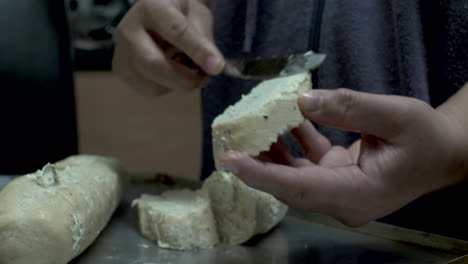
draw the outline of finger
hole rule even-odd
[[[265,153],[269,158],[270,159],[267,161],[273,162],[279,164],[286,165],[294,167],[313,166],[313,163],[306,159],[298,158],[294,157],[290,152],[288,148],[282,139],[280,137],[276,143],[272,144],[269,151]]]
[[[265,163],[252,159],[246,153],[232,152],[226,152],[222,158],[223,166],[234,174],[245,183],[253,188],[269,193],[290,206],[299,209],[313,211],[326,214],[336,218],[346,224],[352,226],[358,226],[366,223],[370,220],[382,215],[382,211],[377,210],[373,212],[368,210],[369,206],[374,206],[380,201],[368,198],[375,197],[375,184],[359,170],[357,166],[340,167],[335,169],[330,169],[319,166],[315,166],[300,168],[292,168],[287,166],[270,163]]]
[[[350,153],[352,158],[353,164],[357,164],[358,162],[361,145],[361,140],[356,140],[348,149],[349,153]]]
[[[349,190],[354,188],[352,180],[350,182],[350,177],[342,177],[338,175],[332,170],[324,167],[316,166],[297,168],[265,162],[261,162],[250,157],[246,153],[232,152],[226,152],[221,159],[223,167],[234,174],[245,183],[251,187],[271,194],[288,205],[299,209],[312,210],[318,212],[325,212],[331,215],[339,213],[331,210],[332,204],[342,202],[336,200],[338,196],[343,197]]]
[[[132,68],[131,71],[137,71],[141,77],[175,91],[187,91],[195,89],[206,81],[206,76],[198,74],[197,72],[178,63],[176,63],[166,56],[152,37],[145,31],[140,28],[131,31],[134,27],[129,27],[129,29],[123,29],[117,37],[120,45],[124,46],[120,48],[127,50],[123,52],[128,54],[127,63]],[[120,62],[123,65],[126,61]]]
[[[340,146],[334,146],[324,155],[320,161],[319,165],[324,167],[331,168],[347,166],[353,165],[353,158],[349,152],[347,150]]]
[[[143,22],[148,31],[157,33],[164,39],[187,54],[190,58],[206,72],[213,75],[219,74],[222,70],[224,66],[224,59],[220,52],[211,39],[191,23],[186,16],[179,8],[169,1],[142,1],[142,3],[149,3],[144,5],[140,5],[144,16]],[[201,8],[196,6],[200,4],[195,1],[188,1],[192,3],[186,8],[196,9],[199,13]],[[192,10],[187,10],[188,14]]]
[[[117,29],[116,40],[116,44],[113,59],[113,71],[121,78],[128,83],[135,83],[135,78],[142,78],[164,87],[174,90],[190,90],[201,84],[207,76],[201,76],[189,71],[179,71],[172,65],[176,63],[169,63],[159,46],[156,39],[142,28],[134,9],[131,9],[128,15],[122,19]]]
[[[193,1],[189,1],[189,7],[191,11],[187,15],[188,20],[195,26],[195,28],[212,41],[214,41],[213,28],[213,17],[211,11],[204,5],[200,5]]]
[[[358,92],[347,89],[340,89],[336,90],[313,90],[302,95],[298,102],[305,117],[311,120],[324,125],[351,131],[371,134],[387,139],[400,134],[405,125],[404,120],[410,111],[407,98],[396,96],[380,95]]]
[[[318,132],[315,128],[310,121],[306,121],[298,127],[292,130],[291,132],[301,146],[307,158],[314,163],[318,163],[324,154],[331,148],[331,144],[328,139]]]
[[[305,186],[306,179],[300,169],[268,162],[262,162],[254,159],[243,153],[230,151],[224,154],[221,159],[222,164],[225,169],[231,172],[238,177],[245,183],[253,188],[269,193],[293,206],[298,207],[309,207],[317,199],[312,199],[314,186]],[[318,170],[322,170],[318,166]]]

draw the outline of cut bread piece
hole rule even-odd
[[[222,240],[232,244],[240,244],[247,241],[254,235],[268,232],[283,219],[287,211],[288,207],[269,194],[251,188],[242,182],[231,173],[222,171],[216,171],[210,177],[206,179],[203,187],[210,195],[213,210],[217,223],[217,229]]]
[[[256,223],[255,234],[261,234],[265,233],[269,231],[277,225],[285,216],[288,210],[288,206],[278,200],[273,196],[267,193],[248,187],[251,191],[251,195],[255,198],[256,204]]]
[[[275,142],[279,136],[285,133],[305,121],[298,106],[298,99],[300,95],[311,88],[311,81],[309,72],[273,79],[262,82],[258,85],[247,95],[234,105],[227,108],[224,112],[215,119],[212,125],[213,149],[214,158],[217,170],[222,169],[219,163],[219,156],[223,153],[229,150],[241,151],[253,156],[269,149],[271,144]]]
[[[220,236],[223,241],[232,244],[240,244],[247,241],[255,234],[256,224],[256,202],[249,189],[245,184],[228,172],[216,171],[211,174],[205,181],[202,188],[209,193],[212,204],[212,208],[216,219],[217,229]]]
[[[163,193],[159,196],[144,194],[138,199],[134,201],[138,208],[140,231],[144,237],[156,242],[159,247],[181,250],[185,250],[197,248],[211,248],[217,244],[219,240],[214,217],[211,208],[209,196],[206,192],[200,190],[196,191],[186,190],[171,190]]]

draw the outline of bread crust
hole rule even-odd
[[[64,264],[80,254],[93,242],[106,225],[123,196],[127,179],[125,171],[116,159],[89,155],[72,156],[53,165],[49,164],[39,171],[17,178],[8,184],[0,193],[0,264]]]

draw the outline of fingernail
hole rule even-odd
[[[237,152],[230,151],[222,155],[220,160],[221,162],[221,166],[226,170],[236,175],[239,173],[239,168],[238,168],[233,164],[232,163],[233,160],[237,160],[240,159],[245,158],[246,154],[241,152]]]
[[[239,171],[238,169],[228,164],[224,164],[223,162],[223,165],[222,165],[225,170],[235,175],[238,175]]]
[[[307,92],[302,94],[299,101],[300,106],[303,111],[309,112],[313,112],[318,110],[322,107],[321,106],[323,100],[323,96],[321,92],[312,90],[312,91]]]
[[[223,67],[223,59],[219,56],[211,55],[206,58],[204,66],[205,70],[210,74],[219,74],[221,71]]]

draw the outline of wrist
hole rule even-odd
[[[437,111],[443,115],[447,121],[447,134],[445,135],[450,142],[449,146],[453,155],[450,158],[450,168],[453,168],[448,171],[460,181],[468,181],[468,82],[458,93],[453,96],[443,104],[438,107]]]

